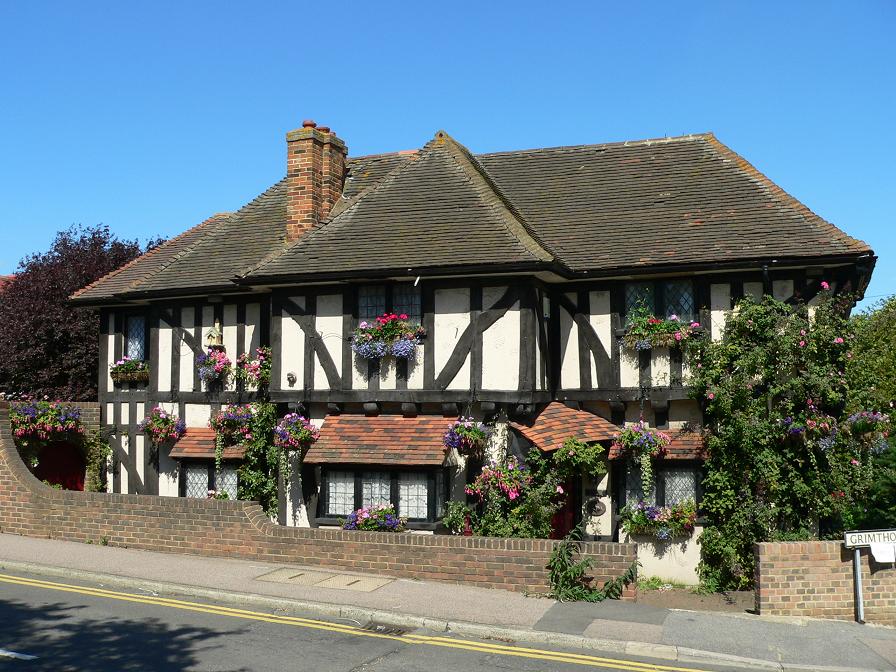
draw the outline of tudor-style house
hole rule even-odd
[[[195,363],[216,337],[231,359],[265,344],[273,351],[269,398],[283,410],[300,410],[322,429],[305,457],[300,480],[294,478],[281,523],[330,525],[362,504],[392,500],[414,528],[435,529],[447,499],[463,497],[465,460],[447,455],[441,440],[450,421],[467,414],[494,424],[490,450],[523,454],[532,446],[551,452],[569,436],[607,442],[622,425],[642,418],[672,435],[672,444],[656,470],[655,491],[645,494],[623,459],[610,453],[612,467],[601,483],[585,483],[575,499],[597,537],[617,536],[616,511],[633,496],[664,505],[699,496],[701,410],[688,394],[686,365],[678,348],[628,349],[620,340],[630,312],[642,302],[658,316],[698,322],[708,338],[719,338],[732,304],[746,294],[812,302],[823,279],[838,290],[865,291],[875,260],[871,250],[810,211],[710,134],[630,142],[474,154],[441,130],[421,149],[349,159],[343,139],[310,121],[286,135],[286,176],[237,212],[220,213],[76,293],[74,303],[101,309],[100,397],[104,424],[114,429],[109,484],[113,492],[205,497],[210,487],[235,495],[240,448],[228,449],[223,470],[214,469],[214,436],[207,422],[220,405],[255,397],[232,381],[218,391],[201,382]],[[394,311],[423,326],[426,334],[413,359],[365,359],[351,349],[350,337],[360,323]],[[159,403],[186,421],[187,433],[170,449],[154,455],[136,424]],[[109,366],[124,356],[149,362],[148,382],[114,382]]]

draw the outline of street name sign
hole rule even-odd
[[[856,531],[849,531],[845,532],[845,546],[848,548],[858,548],[869,547],[873,544],[896,544],[896,529],[888,529],[886,530]]]

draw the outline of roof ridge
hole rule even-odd
[[[558,256],[533,233],[527,221],[492,179],[485,169],[467,149],[444,131],[440,130],[436,134],[434,141],[435,145],[443,144],[449,149],[462,170],[475,180],[479,181],[482,187],[494,197],[499,210],[503,210],[502,218],[508,231],[534,256],[543,261],[561,261]]]
[[[346,162],[348,162],[381,158],[401,156],[411,156],[420,152],[420,149],[410,149],[408,150],[397,150],[389,152],[374,153],[372,154],[356,156],[351,156],[346,158]]]
[[[506,150],[476,154],[477,157],[488,157],[512,154],[521,154],[563,150],[574,150],[594,148],[627,147],[648,146],[654,144],[667,144],[691,141],[705,140],[713,136],[712,132],[704,132],[684,135],[645,139],[573,145],[564,145],[548,147],[541,147],[513,150]]]
[[[786,191],[758,169],[746,159],[723,143],[714,134],[710,133],[706,137],[707,142],[721,155],[729,160],[733,161],[737,168],[763,187],[771,196],[781,204],[791,207],[810,223],[825,229],[832,237],[850,248],[855,252],[871,252],[870,246],[865,242],[850,236],[842,230],[813,211],[798,199]]]
[[[106,280],[116,276],[128,269],[132,267],[139,262],[156,254],[192,233],[209,224],[217,218],[231,213],[216,213],[205,220],[176,236],[165,241],[88,284],[70,295],[69,300],[77,299],[82,294],[94,288]],[[155,274],[151,273],[129,284],[131,286]]]

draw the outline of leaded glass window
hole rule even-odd
[[[697,483],[696,470],[691,466],[665,466],[661,474],[664,485],[664,497],[666,506],[672,506],[687,501],[696,501],[696,489]]]
[[[391,493],[391,487],[390,476],[388,472],[364,472],[362,476],[362,506],[366,507],[381,504],[386,504],[390,503]]]
[[[656,505],[656,486],[655,481],[651,486],[650,491],[645,493],[643,488],[640,467],[632,461],[626,462],[625,487],[626,491],[625,495],[626,503],[634,503],[641,501],[651,505]]]
[[[413,472],[415,473],[400,473],[398,482],[399,494],[399,515],[411,519],[426,519],[428,515],[428,476],[424,473]]]
[[[386,313],[385,287],[381,285],[372,285],[370,286],[361,286],[358,290],[358,316],[360,321],[369,321]]]
[[[665,317],[669,318],[673,315],[677,315],[682,322],[690,322],[694,320],[696,316],[696,307],[692,282],[688,280],[677,280],[663,283],[663,290],[665,309]]]
[[[216,491],[219,493],[226,493],[230,500],[237,500],[238,484],[237,469],[233,466],[224,465],[216,476]]]
[[[400,314],[407,314],[409,323],[420,323],[422,315],[421,308],[421,298],[419,288],[409,284],[398,284],[393,287],[392,313]]]
[[[185,464],[184,466],[186,481],[186,497],[205,499],[208,497],[209,484],[208,465],[204,463],[199,463],[195,464]]]
[[[446,495],[445,472],[439,469],[435,474],[435,514],[438,519],[445,515]]]
[[[333,471],[328,473],[325,485],[326,491],[327,515],[344,516],[354,512],[354,474],[350,472]]]
[[[126,321],[124,354],[132,359],[139,360],[145,360],[145,334],[146,318],[142,315],[132,315],[127,317]]]
[[[638,283],[627,283],[625,286],[625,311],[627,316],[631,315],[633,311],[643,303],[652,314],[655,310],[655,296],[653,284],[648,282],[640,282]]]

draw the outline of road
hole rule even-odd
[[[19,672],[83,670],[125,672],[130,670],[172,672],[189,670],[220,671],[313,670],[317,672],[398,672],[451,670],[470,672],[501,669],[546,672],[590,669],[595,670],[639,672],[679,672],[730,671],[736,668],[655,661],[530,645],[458,638],[444,633],[377,631],[375,625],[304,618],[296,614],[245,610],[193,599],[108,589],[82,582],[48,581],[35,576],[2,574],[0,578],[0,669]]]

